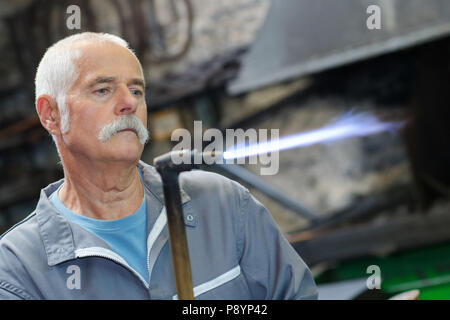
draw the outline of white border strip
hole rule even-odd
[[[193,289],[194,293],[194,297],[198,296],[204,293],[228,282],[234,279],[238,276],[240,275],[241,271],[240,267],[238,264],[237,266],[228,271],[221,275],[209,281],[197,286]],[[178,300],[178,295],[174,295],[172,299],[174,300]]]
[[[164,228],[167,222],[166,209],[164,206],[154,225],[148,236],[147,241],[147,248],[148,253],[150,252],[157,238]]]

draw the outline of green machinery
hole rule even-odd
[[[406,250],[384,257],[371,257],[355,259],[345,262],[340,263],[336,268],[326,271],[315,278],[318,285],[333,282],[362,278],[368,278],[367,267],[371,265],[375,265],[379,266],[381,273],[381,290],[376,289],[368,290],[360,297],[368,299],[387,299],[392,296],[399,293],[415,289],[420,291],[419,300],[446,300],[450,299],[450,242],[441,244],[413,249]]]

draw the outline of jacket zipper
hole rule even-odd
[[[153,227],[148,236],[147,241],[147,269],[149,278],[149,280],[151,276],[150,263],[150,253],[153,246],[160,235],[164,228],[167,223],[167,219],[165,207],[164,205]]]
[[[75,253],[77,258],[92,257],[99,257],[108,259],[113,261],[124,267],[130,271],[136,276],[137,276],[144,285],[148,291],[149,287],[149,283],[136,271],[121,257],[108,249],[104,248],[94,247],[90,248],[79,249],[75,251]]]

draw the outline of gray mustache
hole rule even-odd
[[[135,131],[141,144],[145,144],[149,138],[149,134],[147,128],[143,125],[141,121],[136,115],[132,114],[130,115],[121,115],[115,120],[109,124],[105,125],[98,134],[98,138],[101,142],[105,142],[109,140],[113,135],[117,134],[120,130],[131,129]]]

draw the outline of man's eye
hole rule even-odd
[[[140,90],[136,89],[132,89],[131,91],[133,95],[140,96],[144,95],[142,94],[144,93]]]
[[[94,92],[99,95],[103,95],[107,94],[109,90],[106,88],[103,88],[99,89],[94,91]]]

